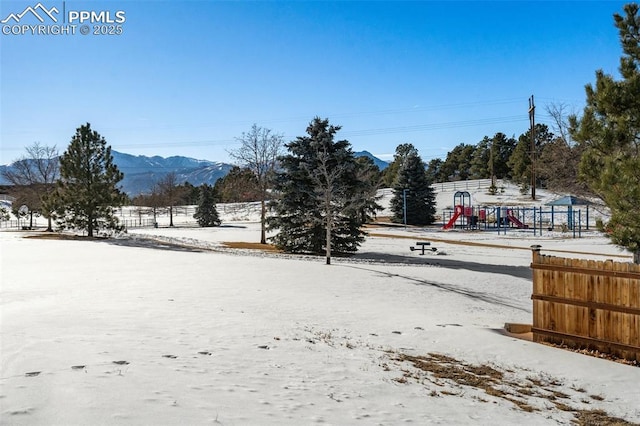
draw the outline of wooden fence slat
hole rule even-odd
[[[640,266],[629,263],[562,258],[553,256],[541,255],[539,246],[532,246],[533,260],[531,264],[533,279],[532,301],[533,305],[533,340],[537,342],[563,343],[573,347],[587,347],[628,359],[640,361]]]

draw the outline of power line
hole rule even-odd
[[[515,104],[521,102],[521,98],[511,98],[486,101],[479,101],[434,105],[409,107],[394,109],[387,109],[353,112],[339,112],[319,115],[335,118],[348,118],[381,115],[404,114],[431,111],[441,111],[469,107],[506,104]],[[100,129],[104,132],[113,131],[126,131],[154,129],[161,129],[165,130],[191,128],[204,129],[218,127],[221,125],[230,126],[258,123],[276,123],[306,121],[310,120],[310,115],[258,120],[217,121],[213,120],[209,121],[205,124],[183,123],[159,124],[136,126],[114,127],[104,127]],[[37,133],[41,130],[30,127],[27,129],[22,129],[12,133],[3,132],[4,137],[19,134]]]

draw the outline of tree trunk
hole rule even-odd
[[[48,226],[46,232],[53,232],[52,223],[52,219],[50,215],[47,219],[48,221]]]
[[[329,265],[331,264],[331,234],[330,221],[328,218],[327,222],[326,231],[326,264]]]
[[[30,222],[29,229],[33,229],[33,211],[30,211]]]
[[[326,208],[326,219],[327,217],[326,224],[326,264],[329,265],[331,264],[331,237],[332,219],[330,207],[330,195],[328,195],[325,202]]]
[[[261,238],[260,243],[262,244],[266,244],[266,205],[265,201],[264,196],[264,194],[261,200]]]
[[[633,262],[636,264],[640,264],[640,250],[636,250],[633,254]]]
[[[91,215],[88,216],[88,220],[87,229],[88,237],[93,237],[93,219]]]
[[[172,227],[174,226],[173,221],[173,208],[174,207],[170,206],[170,222],[169,226]]]

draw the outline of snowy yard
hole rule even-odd
[[[121,239],[96,241],[23,238],[30,233],[10,231],[0,233],[2,265],[0,414],[1,424],[222,424],[226,425],[305,424],[566,424],[597,411],[640,424],[640,368],[538,344],[503,334],[504,323],[532,323],[530,244],[541,244],[551,254],[629,260],[628,256],[597,235],[575,240],[552,235],[534,238],[531,234],[500,236],[487,233],[439,232],[387,227],[375,228],[356,256],[325,266],[324,259],[225,249],[222,241],[258,242],[259,226],[254,222],[233,222],[219,228],[140,229]],[[417,237],[430,239],[439,252],[422,256],[408,249]],[[458,240],[487,245],[459,245]]]

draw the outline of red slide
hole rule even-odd
[[[528,225],[523,224],[518,218],[514,215],[512,210],[508,210],[507,212],[507,216],[508,220],[514,224],[517,228],[524,229],[528,228]]]
[[[446,225],[444,225],[443,229],[448,229],[452,228],[459,217],[462,214],[463,210],[463,206],[461,205],[457,205],[454,210],[454,214]]]

